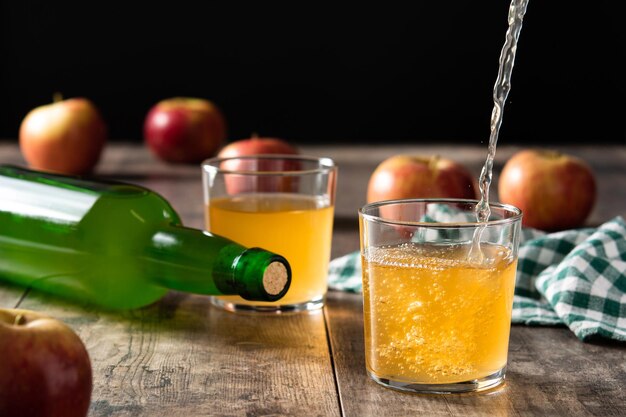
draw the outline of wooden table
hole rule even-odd
[[[26,289],[0,282],[0,307],[16,307],[39,310],[64,320],[79,334],[89,350],[95,375],[90,416],[402,416],[415,415],[438,416],[622,416],[626,414],[626,345],[612,342],[582,343],[567,328],[512,326],[507,382],[502,388],[481,394],[434,396],[401,393],[381,387],[365,376],[361,296],[330,291],[325,309],[317,313],[285,316],[234,315],[211,307],[206,297],[172,292],[161,301],[145,309],[116,313],[69,303]],[[367,180],[374,167],[389,155],[408,152],[443,155],[465,163],[477,176],[487,150],[462,146],[384,147],[307,147],[302,147],[304,153],[334,157],[340,169],[332,255],[336,257],[358,249],[357,208],[364,203]],[[170,166],[154,160],[141,146],[116,143],[108,146],[97,172],[102,176],[137,183],[158,191],[174,205],[187,225],[201,228],[203,222],[200,171],[197,166]],[[599,199],[589,222],[596,225],[617,215],[626,216],[626,151],[625,147],[566,147],[560,150],[586,158],[599,176]],[[24,163],[14,143],[0,142],[0,163]],[[495,172],[516,149],[502,146],[498,151]]]

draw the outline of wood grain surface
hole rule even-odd
[[[19,307],[44,312],[65,321],[78,333],[89,351],[94,373],[94,386],[90,416],[194,416],[225,415],[229,416],[300,415],[306,409],[306,415],[317,416],[340,415],[322,311],[311,315],[272,316],[236,315],[211,307],[206,297],[171,292],[159,302],[147,308],[124,312],[108,312],[66,303],[38,293],[30,294]]]
[[[41,293],[0,282],[0,306],[32,309],[60,318],[77,332],[88,348],[95,374],[90,416],[407,416],[624,416],[626,408],[626,344],[603,341],[582,344],[566,327],[538,327],[512,326],[507,382],[503,387],[481,394],[435,396],[402,393],[381,387],[369,379],[365,373],[361,295],[330,292],[326,308],[318,313],[279,316],[231,314],[212,307],[206,297],[170,292],[164,299],[144,309],[121,312],[102,311],[87,305],[71,304]],[[357,209],[365,202],[365,191],[370,173],[386,157],[399,153],[439,154],[460,161],[478,176],[486,151],[479,147],[439,146],[329,147],[301,147],[304,154],[332,157],[340,166],[332,254],[334,258],[358,249]],[[142,146],[121,143],[108,146],[97,172],[99,176],[136,183],[153,189],[169,200],[188,226],[203,228],[203,198],[199,166],[172,166],[155,160]],[[626,216],[626,148],[618,146],[606,147],[560,147],[563,152],[581,156],[588,161],[598,176],[599,196],[588,224],[595,225],[619,215]],[[13,142],[0,142],[0,163],[25,164]],[[496,177],[504,162],[517,148],[501,146],[495,163]]]

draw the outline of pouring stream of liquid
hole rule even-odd
[[[493,90],[493,97],[494,105],[491,117],[490,134],[487,157],[479,178],[480,200],[476,207],[477,220],[482,223],[488,222],[491,214],[489,203],[489,189],[491,184],[493,164],[500,129],[502,122],[505,103],[511,88],[511,78],[517,49],[517,45],[529,0],[512,0],[509,10],[508,21],[509,25],[506,35],[506,39],[500,55],[498,75]],[[483,255],[479,245],[485,226],[483,226],[476,230],[469,255],[470,262],[482,263]]]

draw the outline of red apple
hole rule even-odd
[[[19,132],[19,141],[22,154],[30,166],[35,169],[67,174],[84,174],[92,171],[99,159],[107,137],[107,127],[99,112],[92,102],[84,98],[73,98],[38,107],[29,112],[22,122]]]
[[[254,136],[248,139],[244,139],[233,142],[226,146],[219,152],[218,157],[224,158],[248,155],[271,154],[298,154],[299,152],[297,148],[284,140],[276,138],[263,138]]]
[[[455,198],[476,199],[474,180],[470,172],[462,165],[452,160],[435,156],[427,157],[403,155],[396,155],[387,159],[380,164],[370,176],[367,192],[367,203],[385,200],[415,198]]]
[[[83,417],[87,415],[92,391],[92,372],[89,356],[80,338],[67,326],[60,321],[32,311],[11,309],[0,309],[0,405],[0,416],[41,417]]]
[[[283,139],[273,138],[254,137],[233,142],[226,146],[219,152],[218,157],[228,159],[221,164],[221,168],[230,171],[251,171],[258,172],[295,171],[299,170],[301,165],[299,161],[286,158],[282,159],[230,159],[244,156],[271,155],[295,155],[299,153],[298,149]],[[293,191],[297,186],[297,177],[258,176],[227,174],[225,179],[228,192],[232,195],[244,192],[286,192]]]
[[[500,201],[520,208],[523,213],[522,225],[548,231],[562,230],[582,226],[593,207],[596,196],[596,185],[594,175],[590,167],[582,160],[573,156],[545,150],[523,150],[512,156],[506,163],[499,177],[498,192]]]
[[[153,153],[158,157],[168,162],[175,163],[196,163],[215,155],[224,142],[226,135],[226,123],[220,110],[211,102],[205,99],[179,97],[161,101],[151,108],[146,117],[144,124],[144,140]]]

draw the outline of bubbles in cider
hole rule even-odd
[[[495,245],[483,245],[484,259],[482,264],[471,263],[467,260],[471,244],[443,245],[410,243],[392,247],[371,247],[363,257],[363,276],[366,347],[366,360],[368,369],[379,377],[397,380],[404,378],[425,383],[451,383],[484,377],[498,371],[506,364],[515,273],[515,262],[509,249]]]

